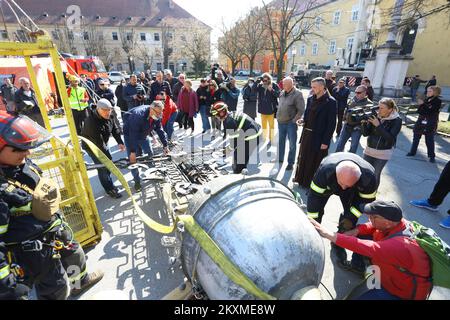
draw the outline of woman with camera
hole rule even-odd
[[[435,147],[434,136],[437,130],[440,109],[442,105],[442,101],[439,97],[441,93],[441,88],[438,86],[432,86],[427,89],[426,100],[418,106],[419,117],[414,126],[413,130],[414,134],[413,141],[410,152],[405,156],[415,156],[422,135],[425,135],[425,140],[427,148],[427,151],[430,162],[435,163]]]
[[[367,145],[364,151],[364,159],[374,167],[377,178],[377,182],[379,186],[381,173],[387,162],[392,156],[396,142],[396,139],[401,129],[402,121],[398,113],[398,109],[393,99],[388,98],[384,98],[379,101],[379,109],[377,115],[372,116],[367,120],[361,121],[361,131],[363,136],[368,136]]]

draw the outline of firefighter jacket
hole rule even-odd
[[[230,112],[227,117],[223,122],[224,126],[225,134],[229,133],[229,139],[244,139],[245,141],[249,141],[255,139],[260,136],[262,132],[261,127],[257,122],[250,117],[244,113],[240,112]]]
[[[7,252],[5,244],[13,244],[36,239],[42,236],[46,233],[62,222],[55,214],[50,221],[45,222],[37,219],[31,213],[31,205],[33,198],[33,191],[37,186],[41,178],[42,171],[27,158],[25,164],[14,167],[0,167],[0,293],[6,289],[15,287],[16,283],[15,276],[10,270],[10,266],[7,257]]]
[[[316,220],[319,216],[319,212],[322,212],[326,203],[322,201],[323,197],[328,197],[333,194],[338,195],[344,192],[338,183],[336,175],[336,166],[343,161],[351,161],[358,165],[361,171],[361,177],[353,187],[354,195],[351,204],[350,211],[357,219],[361,216],[364,204],[372,202],[376,199],[377,187],[377,180],[373,166],[359,156],[352,153],[343,152],[339,152],[330,155],[323,159],[311,183],[307,201],[307,215]]]

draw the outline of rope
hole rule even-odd
[[[12,12],[15,16],[17,21],[20,26],[29,32],[31,32],[33,31],[21,23],[20,19],[16,12],[9,2],[6,0],[3,1],[9,6],[9,7]]]
[[[22,13],[37,29],[37,30],[41,30],[40,29],[36,24],[26,13],[14,0],[9,0],[7,1],[11,1]]]

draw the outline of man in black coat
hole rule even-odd
[[[172,95],[172,91],[169,83],[163,79],[163,73],[159,70],[156,75],[156,81],[153,82],[150,87],[150,101],[148,102],[152,103],[155,100],[156,96],[160,94],[161,92],[165,92],[166,94],[167,95],[171,97]]]
[[[28,78],[23,77],[19,79],[20,88],[16,91],[14,99],[15,104],[17,113],[25,115],[29,117],[43,127],[45,127],[44,121],[39,108],[35,92],[31,87],[30,82]]]
[[[92,142],[110,159],[112,159],[108,146],[109,137],[113,136],[118,144],[119,150],[121,151],[125,151],[125,147],[121,137],[121,129],[118,125],[116,115],[110,102],[106,99],[100,99],[97,103],[96,108],[90,112],[90,115],[86,118],[82,132],[82,136],[88,139]],[[109,170],[105,168],[98,168],[98,173],[99,179],[107,194],[113,198],[118,198],[122,197],[113,183]],[[101,163],[86,145],[82,144],[84,148],[96,164],[100,164]]]
[[[112,106],[116,105],[115,104],[115,99],[113,91],[109,88],[110,84],[109,81],[104,79],[100,79],[98,83],[99,85],[99,90],[96,91],[97,96],[98,94],[99,99],[105,99],[109,101]]]
[[[337,86],[333,88],[332,95],[336,100],[337,101],[338,111],[337,124],[336,131],[336,135],[339,136],[341,131],[342,127],[343,118],[345,110],[347,107],[348,98],[350,93],[350,89],[349,88],[345,86],[345,79],[343,78],[341,79],[340,79]]]

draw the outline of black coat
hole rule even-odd
[[[124,85],[120,84],[116,87],[115,91],[115,95],[117,99],[117,104],[123,112],[128,111],[127,103],[123,97],[123,86]]]
[[[305,122],[305,126],[308,125],[307,120],[313,103],[317,103],[319,104],[314,120],[315,122],[313,126],[313,140],[312,145],[313,151],[319,151],[322,144],[330,146],[331,139],[336,126],[337,104],[336,100],[327,93],[317,100],[315,95],[308,97],[305,111],[304,116]]]
[[[347,107],[348,99],[350,92],[349,88],[347,87],[345,87],[341,89],[337,86],[336,86],[333,88],[332,95],[336,100],[338,105],[338,109],[342,111],[343,110]]]
[[[168,96],[172,97],[172,91],[169,83],[166,81],[160,82],[156,81],[152,83],[150,87],[150,103],[151,103],[155,100],[157,95],[159,95],[163,90]]]
[[[99,97],[100,99],[104,99],[108,100],[111,104],[113,106],[115,106],[115,99],[113,91],[109,88],[105,88],[107,89],[100,89],[96,91],[96,93]]]
[[[361,131],[363,136],[368,136],[367,142],[367,146],[374,149],[379,150],[388,150],[392,148],[396,143],[396,139],[401,129],[402,125],[402,121],[400,117],[390,120],[384,120],[377,128],[368,122],[361,125]]]
[[[35,92],[32,88],[31,90],[31,97],[25,95],[24,90],[21,88],[15,92],[14,100],[16,108],[16,113],[25,115],[29,117],[40,125],[45,127],[44,121],[39,108]]]
[[[113,136],[118,144],[124,144],[121,137],[121,129],[118,123],[117,116],[113,111],[109,119],[104,119],[94,110],[89,112],[89,116],[85,120],[82,132],[82,136],[88,139],[92,142],[108,156],[110,155],[108,148],[108,142],[111,136]],[[83,142],[84,150],[91,150],[86,147]]]
[[[422,134],[435,133],[437,129],[439,119],[439,115],[442,104],[442,100],[437,97],[432,97],[426,99],[424,103],[418,107],[418,111],[419,115],[418,119],[415,124],[413,129],[414,133],[418,134]]]

